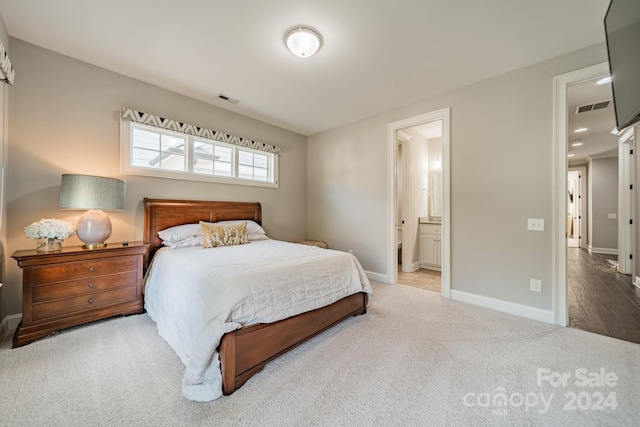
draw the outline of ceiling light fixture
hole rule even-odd
[[[290,28],[285,34],[284,41],[288,49],[295,55],[302,58],[307,58],[312,56],[319,50],[322,45],[322,36],[314,29],[307,26],[299,26],[301,25]]]
[[[611,76],[607,76],[607,77],[602,78],[597,81],[596,83],[597,85],[601,85],[609,83],[612,81],[612,77]]]
[[[583,144],[583,142],[581,141],[576,141],[572,143],[571,146],[575,146],[574,147],[578,146],[582,146]]]
[[[584,132],[588,130],[588,128],[579,128],[574,130],[575,133],[579,133]]]

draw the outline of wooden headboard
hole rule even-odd
[[[200,221],[213,222],[227,220],[252,220],[261,225],[262,216],[260,203],[254,202],[237,202],[155,199],[144,198],[144,232],[143,236],[144,242],[149,244],[149,260],[151,260],[156,251],[162,246],[162,242],[157,233],[162,230],[173,226],[192,223],[196,223]]]

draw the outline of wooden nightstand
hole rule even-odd
[[[125,246],[121,243],[109,243],[106,248],[89,250],[83,249],[79,246],[65,247],[60,251],[45,253],[32,250],[18,250],[12,256],[23,270],[22,320],[14,335],[13,346],[19,347],[58,330],[112,316],[144,312],[142,285],[144,262],[148,249],[148,244],[140,242],[130,242]]]

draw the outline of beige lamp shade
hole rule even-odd
[[[88,210],[79,220],[76,229],[76,233],[79,239],[84,242],[83,248],[92,249],[106,247],[105,241],[110,237],[112,231],[110,219],[102,210],[124,210],[124,202],[125,180],[97,176],[70,174],[63,174],[61,180],[60,209],[79,210]]]

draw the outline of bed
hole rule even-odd
[[[234,220],[263,223],[260,203],[153,199],[144,198],[144,241],[149,244],[148,267],[145,279],[145,308],[158,327],[158,332],[176,352],[186,367],[182,388],[183,396],[189,400],[208,401],[233,393],[270,361],[323,331],[352,316],[364,314],[372,292],[371,287],[357,259],[347,253],[267,239],[233,247],[205,249],[201,246],[176,249],[165,248],[157,232],[183,224],[212,223]],[[253,298],[278,309],[268,313],[261,307],[244,309],[248,302],[232,299],[246,286]],[[291,294],[283,297],[272,289],[261,291],[252,276],[269,278],[260,280],[279,290],[282,276],[291,282]],[[230,260],[239,252],[249,254],[252,268],[248,268],[246,263],[235,266]],[[281,259],[305,260],[287,270],[279,264]],[[200,266],[217,264],[220,269],[213,272],[201,271]],[[231,298],[229,312],[217,301]],[[171,270],[183,265],[184,272]],[[200,308],[202,301],[214,301]],[[285,255],[273,257],[282,250]]]

